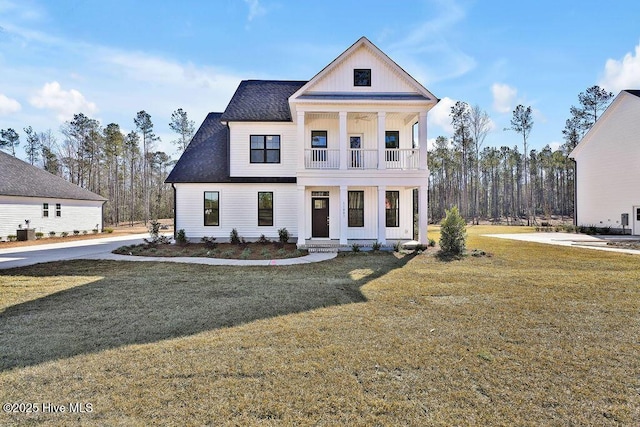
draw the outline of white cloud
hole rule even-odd
[[[245,0],[245,1],[249,6],[249,14],[247,19],[250,23],[254,18],[264,15],[266,13],[266,9],[261,5],[260,4],[260,0]]]
[[[10,98],[3,94],[0,94],[0,115],[4,115],[8,114],[15,113],[21,110],[21,104],[17,100]]]
[[[640,88],[640,43],[635,48],[635,55],[629,51],[622,60],[608,59],[605,64],[604,74],[600,80],[599,85],[607,90],[616,94],[622,90],[629,89],[635,89]]]
[[[456,101],[450,98],[446,97],[441,99],[437,105],[431,109],[428,115],[428,121],[429,129],[433,126],[439,127],[442,130],[449,135],[452,135],[454,131],[451,122],[450,112],[452,107],[455,105]],[[430,135],[434,135],[433,130],[429,130]]]
[[[433,18],[425,21],[420,25],[407,32],[404,38],[395,43],[391,43],[387,49],[391,57],[395,58],[405,69],[410,70],[412,75],[419,80],[432,84],[438,81],[447,80],[464,75],[476,67],[476,62],[474,58],[464,52],[449,41],[447,35],[455,33],[457,25],[466,18],[466,10],[453,0],[436,2],[434,5]],[[416,57],[424,56],[438,59],[429,63],[416,63]]]
[[[548,144],[552,151],[553,152],[558,151],[562,145],[562,143],[561,142],[553,141]]]
[[[517,90],[513,88],[506,84],[494,83],[491,88],[492,93],[493,97],[493,108],[497,111],[501,113],[507,113],[512,111],[514,102],[517,95]]]
[[[72,118],[74,114],[82,112],[89,116],[98,111],[96,104],[86,100],[82,93],[74,89],[65,91],[57,81],[53,81],[44,85],[35,96],[31,97],[30,102],[36,108],[53,110],[56,114],[56,118],[61,122]]]

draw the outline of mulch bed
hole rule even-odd
[[[208,246],[203,243],[189,243],[184,245],[172,244],[163,244],[155,245],[145,244],[121,247],[112,252],[119,254],[141,256],[164,257],[203,257],[229,259],[245,259],[249,260],[282,259],[304,256],[309,253],[305,250],[298,250],[295,243],[282,244],[278,243],[247,243],[243,244],[219,243],[215,244],[215,247]]]

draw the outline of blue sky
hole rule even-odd
[[[15,128],[25,140],[22,129],[30,124],[37,132],[51,129],[57,133],[62,123],[80,111],[106,125],[114,121],[130,132],[136,112],[145,109],[151,116],[157,133],[162,139],[157,148],[173,154],[176,150],[169,142],[176,138],[167,125],[173,110],[183,108],[198,127],[208,111],[223,111],[241,79],[310,79],[360,37],[366,36],[442,101],[429,115],[429,138],[451,135],[449,109],[458,99],[479,106],[490,114],[493,125],[484,145],[521,145],[520,136],[503,128],[508,127],[512,109],[519,103],[534,108],[534,124],[530,137],[531,148],[556,147],[563,142],[561,132],[579,93],[596,83],[617,94],[621,89],[640,88],[640,1],[459,1],[357,1],[219,0],[215,1],[87,0],[0,0],[0,129]]]

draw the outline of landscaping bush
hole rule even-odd
[[[201,242],[204,243],[205,247],[209,249],[215,249],[217,245],[215,237],[209,237],[205,236],[201,238]]]
[[[360,250],[361,246],[357,243],[353,243],[351,246],[352,252],[356,253],[361,251]]]
[[[236,228],[233,228],[230,234],[230,243],[237,245],[240,245],[241,243],[240,236],[239,238],[238,232]]]
[[[372,251],[376,252],[380,250],[381,248],[381,243],[376,240],[372,245]]]
[[[112,228],[103,228],[103,232],[106,233],[110,234],[113,233],[114,229]]]
[[[49,237],[55,237],[56,233],[55,231],[50,231],[49,233]]]
[[[93,234],[97,234],[99,230],[96,228],[95,228],[92,230]]]
[[[288,243],[289,239],[290,239],[290,235],[287,229],[286,228],[282,228],[278,230],[279,240],[280,243],[284,244]]]
[[[428,241],[428,246],[431,247],[435,247],[436,243],[437,242],[433,239],[429,238]]]
[[[176,234],[176,243],[180,245],[185,245],[189,243],[184,229],[180,229]]]
[[[41,239],[44,235],[44,233],[40,232],[36,232],[35,235],[36,239],[39,239],[37,240]]]
[[[257,243],[262,244],[267,244],[271,243],[271,242],[263,233],[258,240]]]
[[[8,235],[8,239],[10,242],[18,240],[17,239],[17,235]]]
[[[446,210],[446,216],[441,225],[441,229],[440,246],[443,253],[451,255],[463,255],[466,245],[466,222],[459,213],[458,208],[454,206],[451,210]]]
[[[78,230],[73,230],[73,232],[74,236],[75,236],[79,235],[80,231]]]
[[[69,234],[68,232],[64,231],[61,233],[62,238],[63,237],[67,237]]]
[[[169,237],[159,234],[160,229],[161,225],[157,220],[152,220],[149,225],[149,232],[151,239],[143,239],[145,243],[152,245],[163,244],[168,244],[172,241]]]

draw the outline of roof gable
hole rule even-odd
[[[640,90],[623,90],[618,94],[600,117],[582,138],[577,145],[567,157],[576,159],[585,148],[592,144],[592,141],[598,139],[597,137],[600,132],[608,127],[613,126],[615,116],[618,109],[630,103],[640,114]],[[625,126],[630,123],[618,123],[614,126]]]
[[[367,99],[382,100],[388,98],[392,100],[417,100],[437,102],[437,98],[365,37],[362,37],[327,66],[291,96],[290,102],[307,99],[326,99],[332,94],[338,99],[346,96],[355,99]],[[371,86],[354,86],[354,69],[371,69]]]
[[[0,195],[11,196],[68,199],[81,200],[104,201],[108,200],[103,197],[44,170],[23,161],[4,152],[0,151],[0,173],[2,177],[0,180]]]

